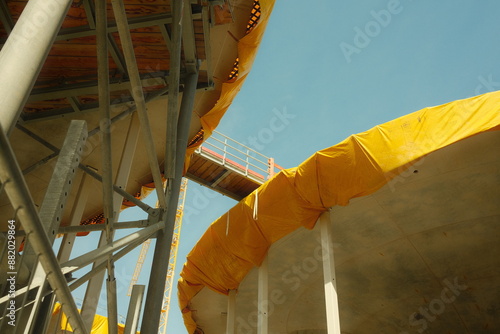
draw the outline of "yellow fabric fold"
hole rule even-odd
[[[57,302],[53,310],[52,317],[53,321],[59,321],[58,325],[59,329],[68,331],[68,333],[73,331],[64,312],[61,315],[61,304]],[[90,334],[108,334],[108,318],[104,316],[99,315],[95,315],[92,327],[90,330]],[[125,325],[121,324],[117,324],[118,328],[118,334],[123,334]]]

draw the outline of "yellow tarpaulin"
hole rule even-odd
[[[408,167],[426,155],[456,142],[483,132],[500,130],[500,92],[493,92],[475,97],[421,110],[373,128],[368,131],[351,136],[339,144],[316,153],[299,166],[281,172],[235,206],[211,225],[188,255],[178,285],[179,300],[185,323],[190,334],[197,330],[189,306],[190,301],[204,286],[223,294],[236,288],[251,268],[260,264],[271,244],[301,226],[312,229],[322,211],[337,205],[348,205],[350,199],[371,194],[399,176]]]
[[[261,12],[257,25],[246,35],[238,41],[238,75],[237,80],[229,80],[222,84],[221,94],[217,102],[213,108],[200,119],[204,132],[205,130],[204,139],[208,138],[217,126],[241,88],[251,68],[257,53],[260,43],[262,39],[271,13],[274,6],[275,0],[260,0],[259,4]],[[185,163],[185,172],[189,164],[191,155],[203,142],[199,142],[198,144],[187,149]]]
[[[60,324],[56,325],[61,331],[65,331],[65,333],[71,333],[72,331],[71,325],[69,323],[65,314],[63,312],[61,315],[61,304],[57,303],[54,308],[52,319]],[[95,315],[90,334],[108,334],[108,318],[100,315]],[[124,334],[124,324],[118,324],[118,334]],[[62,333],[58,331],[57,333]]]

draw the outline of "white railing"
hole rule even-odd
[[[219,163],[223,166],[260,183],[264,183],[268,179],[283,168],[273,163],[274,159],[266,156],[249,147],[230,138],[217,131],[213,131],[212,135],[194,152],[215,162]]]

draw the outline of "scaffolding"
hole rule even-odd
[[[179,197],[179,202],[177,210],[172,242],[170,251],[169,264],[165,283],[163,303],[161,313],[160,323],[158,331],[159,334],[165,334],[167,330],[168,318],[171,302],[171,297],[174,280],[176,264],[182,226],[182,222],[187,188],[187,179],[183,179],[181,186]]]
[[[74,333],[88,334],[93,325],[103,283],[106,288],[107,333],[118,333],[116,262],[142,244],[156,238],[155,251],[147,289],[134,284],[124,332],[133,333],[139,326],[138,319],[143,313],[141,329],[144,333],[155,333],[166,318],[164,296],[156,293],[165,289],[165,277],[173,280],[170,245],[178,243],[176,221],[179,214],[177,210],[191,125],[197,122],[191,120],[195,96],[199,90],[211,95],[205,100],[216,101],[221,93],[221,84],[212,80],[232,67],[237,43],[223,47],[227,55],[213,54],[210,45],[216,23],[214,12],[222,10],[214,2],[198,1],[190,2],[174,1],[148,5],[147,10],[128,0],[112,0],[109,9],[106,1],[39,0],[20,1],[14,5],[3,0],[0,4],[0,256],[0,333],[59,333],[63,317]],[[158,197],[159,206],[155,209],[133,195],[139,186],[137,179],[145,174]],[[71,256],[76,236],[91,232],[101,233],[97,247],[79,256]],[[117,222],[124,201],[143,210],[148,215],[146,220]],[[86,284],[86,292],[79,311],[71,292]],[[103,224],[81,225],[82,221],[95,214],[101,214]],[[246,20],[227,20],[226,24],[242,27],[238,35],[245,36]],[[235,11],[250,11],[252,4],[234,7]],[[119,229],[130,232],[117,240],[114,232]],[[249,159],[244,173],[251,178],[250,164],[258,165]],[[141,39],[146,35],[155,42],[152,47]],[[62,236],[60,247],[54,250],[56,236]],[[226,67],[219,69],[214,66],[214,58]],[[54,318],[55,305],[60,305],[62,311]],[[196,113],[207,114],[213,104]],[[163,129],[156,124],[156,118],[163,120]],[[225,160],[224,168],[231,168],[229,161]]]

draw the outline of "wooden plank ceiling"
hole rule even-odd
[[[21,117],[26,120],[47,116],[63,114],[97,107],[97,62],[94,11],[92,0],[74,0],[63,23],[59,34],[42,69]],[[169,20],[170,16],[170,0],[124,0],[126,12],[130,22],[142,27],[130,30],[140,73],[143,79],[160,78],[156,80],[147,80],[143,82],[145,94],[156,92],[166,87],[164,78],[168,75],[170,54],[165,40],[171,30]],[[121,43],[117,31],[111,5],[108,1],[108,24],[110,28],[109,41],[110,55],[109,59],[110,75],[110,83],[123,83],[129,82],[125,64],[123,60]],[[202,60],[206,60],[204,41],[203,21],[201,16],[202,6],[198,4],[192,4],[193,22],[195,36],[196,58]],[[4,5],[13,23],[17,21],[28,1],[29,0],[7,0]],[[126,102],[132,100],[128,89],[118,89],[111,92],[111,101]],[[8,36],[6,27],[0,22],[0,44],[4,44]],[[201,71],[198,85],[208,85],[207,72]],[[76,92],[74,96],[67,96],[70,89]],[[81,90],[82,94],[77,91],[83,87],[87,90]],[[91,86],[91,94],[86,94]]]

